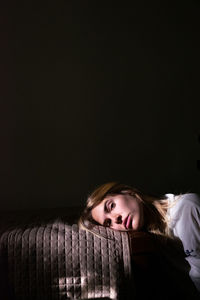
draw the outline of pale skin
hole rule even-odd
[[[91,213],[94,220],[101,225],[117,230],[124,231],[131,231],[129,230],[137,231],[141,230],[144,224],[143,215],[143,207],[141,199],[135,196],[130,195],[130,193],[125,192],[122,194],[113,195],[105,197],[97,206],[92,209]]]

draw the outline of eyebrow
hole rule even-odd
[[[109,200],[110,199],[107,199],[104,204],[104,212],[107,213],[108,213],[107,204]],[[107,219],[106,217],[103,223],[103,226],[106,226]]]
[[[107,202],[108,204],[109,199],[107,199],[104,204],[104,212],[108,213]]]

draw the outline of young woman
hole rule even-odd
[[[88,198],[86,207],[79,221],[80,227],[90,231],[94,225],[100,225],[108,227],[115,230],[126,231],[141,231],[150,232],[162,236],[170,237],[181,241],[186,255],[186,259],[190,266],[189,274],[197,289],[200,293],[200,197],[196,194],[190,193],[176,196],[172,194],[167,194],[162,197],[156,197],[147,195],[130,186],[114,182],[110,182],[102,185],[93,191]]]

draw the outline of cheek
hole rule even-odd
[[[122,211],[126,212],[127,211],[131,211],[133,209],[133,205],[132,201],[127,201],[125,200],[121,202],[120,207]]]
[[[135,199],[131,201],[130,200],[129,205],[130,209],[134,211],[140,211],[140,203],[137,203],[139,202]]]

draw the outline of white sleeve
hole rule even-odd
[[[183,244],[184,250],[186,255],[186,259],[190,265],[191,269],[189,274],[194,283],[200,292],[200,199],[198,195],[194,194],[186,194],[185,197],[187,197],[184,202],[184,205],[179,208],[180,211],[178,221],[177,219],[176,225],[174,229],[174,234],[180,238]]]

